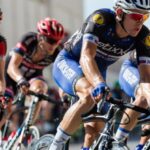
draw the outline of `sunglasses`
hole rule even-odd
[[[128,14],[130,18],[136,21],[140,21],[141,20],[146,21],[149,17],[149,13],[145,14],[143,14],[139,13],[126,10],[123,10],[124,13]]]
[[[49,38],[45,36],[44,35],[44,40],[48,43],[52,45],[55,44],[56,44],[60,41],[50,38]]]

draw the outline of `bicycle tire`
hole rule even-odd
[[[30,145],[28,146],[27,150],[49,150],[51,144],[54,138],[54,135],[50,134],[45,134],[47,135],[44,135],[37,140],[32,141]]]
[[[40,134],[38,128],[35,126],[30,126],[29,129],[29,134],[28,132],[24,140],[23,144],[26,148],[32,143],[36,141],[40,138]]]
[[[29,133],[33,135],[34,137],[34,139],[38,140],[40,138],[40,134],[39,129],[35,126],[30,126],[29,129]]]

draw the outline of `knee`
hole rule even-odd
[[[144,108],[148,107],[147,106],[147,103],[146,99],[137,99],[134,103],[134,105]]]
[[[48,85],[46,84],[47,83],[41,80],[37,79],[33,81],[30,86],[30,90],[38,93],[46,93],[48,89]]]
[[[94,104],[94,100],[92,98],[91,94],[88,89],[85,89],[81,94],[80,92],[79,98],[81,103],[87,105],[93,105]]]

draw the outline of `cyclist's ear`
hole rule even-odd
[[[116,11],[116,19],[119,21],[121,21],[123,16],[123,10],[119,8],[117,8]]]

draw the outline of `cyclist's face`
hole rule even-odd
[[[124,26],[129,35],[133,36],[133,37],[137,36],[140,31],[142,27],[144,22],[148,19],[149,15],[150,14],[144,14],[137,12],[131,12],[127,13],[125,12],[124,20],[123,24],[124,22]]]
[[[50,54],[54,51],[56,51],[54,50],[58,47],[58,43],[51,44],[46,41],[44,42],[45,50],[48,54]]]
[[[42,47],[42,52],[40,52],[44,54],[42,55],[48,55],[53,54],[56,48],[58,47],[59,43],[60,42],[54,43],[52,44],[47,41],[47,40],[44,39],[42,39],[41,43],[42,45],[41,49]]]

